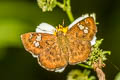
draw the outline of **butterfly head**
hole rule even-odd
[[[56,31],[55,29],[54,35],[63,34],[65,35],[67,33],[68,29],[68,27],[64,27],[61,25],[57,26],[56,27]]]

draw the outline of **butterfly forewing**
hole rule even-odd
[[[66,56],[65,54],[61,52],[60,48],[58,46],[57,41],[57,37],[51,34],[42,33],[38,33],[32,32],[31,33],[27,33],[22,35],[21,38],[24,45],[25,49],[34,55],[38,56],[37,59],[38,57],[38,61],[41,66],[46,69],[52,71],[58,70],[65,67],[67,65],[67,61]]]
[[[85,40],[89,40],[89,41],[93,39],[93,38],[96,34],[97,30],[96,28],[96,24],[93,18],[91,17],[87,17],[89,18],[85,18],[85,19],[81,21],[77,24],[80,29],[81,30],[82,30],[84,34],[83,33],[83,37]],[[81,25],[82,26],[84,29],[81,29]],[[79,23],[80,25],[78,25]]]
[[[48,41],[51,39],[55,39],[55,36],[49,35],[43,33],[43,34],[32,32],[31,33],[27,33],[22,35],[21,36],[22,41],[25,48],[25,49],[31,53],[35,54],[33,55],[38,55],[43,52],[43,50],[47,47],[48,47],[50,46],[46,44],[45,41],[47,42]],[[44,39],[43,37],[44,35]],[[51,40],[51,42],[52,42],[52,41]]]
[[[70,50],[69,57],[69,64],[74,64],[85,61],[88,57],[91,51],[91,47],[90,40],[92,40],[93,37],[96,33],[96,26],[93,18],[92,17],[88,17],[84,19],[75,24],[74,26],[69,29],[67,33],[67,37],[69,41],[69,47],[70,45],[69,50]]]

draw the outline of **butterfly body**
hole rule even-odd
[[[25,49],[34,55],[37,56],[38,61],[41,66],[46,69],[50,71],[55,71],[64,70],[64,69],[68,64],[73,65],[84,61],[87,60],[87,59],[90,54],[91,50],[91,46],[92,46],[90,41],[92,40],[95,35],[97,30],[96,31],[96,26],[93,18],[92,17],[88,17],[76,23],[73,27],[69,28],[70,27],[64,27],[60,25],[57,27],[53,34],[47,34],[51,32],[44,33],[45,30],[40,32],[32,32],[24,34],[21,37],[22,41],[24,45]]]

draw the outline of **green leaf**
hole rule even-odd
[[[73,70],[69,72],[67,76],[67,80],[96,80],[96,77],[92,75],[90,75],[90,71],[85,69],[84,71],[78,70]]]
[[[114,80],[120,80],[120,72],[116,75]]]

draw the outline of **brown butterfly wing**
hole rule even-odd
[[[91,48],[90,39],[91,41],[96,32],[96,26],[93,18],[92,17],[88,17],[81,21],[76,24],[71,28],[70,29],[67,34],[67,36],[69,40],[70,49],[68,50],[70,51],[69,56],[69,64],[74,64],[85,61],[88,57],[91,51]]]
[[[32,32],[31,33],[27,33],[22,35],[21,38],[24,46],[26,50],[33,54],[34,55],[38,56],[38,61],[41,66],[46,69],[52,71],[58,70],[63,68],[67,65],[67,61],[65,57],[66,57],[66,55],[62,53],[61,52],[61,51],[58,46],[57,41],[57,37],[51,34],[42,33],[38,33]]]
[[[97,30],[96,24],[93,18],[94,17],[89,17],[81,21],[80,22],[81,25],[85,26],[86,29],[87,27],[88,33],[86,33],[83,31],[85,34],[83,34],[83,38],[90,41],[90,39],[91,41],[96,34]],[[86,30],[85,28],[84,30]]]

